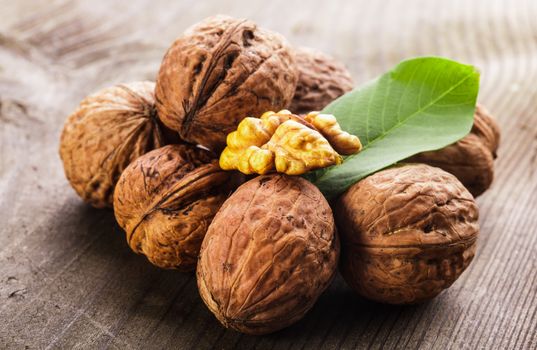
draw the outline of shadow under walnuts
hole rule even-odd
[[[215,347],[219,349],[252,348],[261,349],[328,348],[332,349],[366,346],[375,342],[385,342],[400,337],[402,332],[407,333],[413,330],[405,326],[431,306],[429,302],[417,305],[393,305],[381,304],[361,298],[352,291],[338,274],[329,288],[323,293],[314,306],[301,320],[289,327],[268,335],[258,336],[245,335],[231,330],[224,330],[213,316],[211,321],[199,326],[220,329],[219,331],[205,331],[200,338],[200,343],[196,344],[197,348],[211,348]]]
[[[412,314],[421,308],[426,307],[427,303],[416,305],[393,305],[383,304],[368,300],[359,296],[347,286],[339,272],[328,289],[323,293],[314,306],[303,319],[293,326],[271,335],[276,340],[287,337],[291,341],[297,337],[304,337],[307,343],[313,345],[321,347],[327,340],[328,335],[341,343],[349,333],[358,334],[362,337],[371,331],[376,331],[374,323],[391,318],[395,318],[405,314]]]

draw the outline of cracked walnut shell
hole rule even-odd
[[[200,246],[209,224],[224,201],[240,182],[242,177],[234,173],[222,171],[218,166],[217,160],[207,151],[188,145],[169,145],[143,155],[125,169],[117,185],[114,196],[114,213],[119,224],[126,232],[127,241],[132,250],[146,256],[151,263],[162,268],[175,268],[185,271],[195,269]]]
[[[74,113],[69,116],[64,125],[60,143],[60,154],[67,179],[81,198],[98,208],[112,205],[114,187],[122,171],[135,159],[145,153],[177,139],[158,121],[154,104],[154,82],[135,82],[127,84],[123,84],[104,89],[85,98],[80,104]]]
[[[175,41],[166,54],[161,65],[157,80],[156,93],[157,108],[161,119],[167,126],[178,132],[182,139],[188,142],[202,145],[217,152],[224,148],[227,134],[234,130],[243,118],[254,115],[259,115],[268,110],[279,110],[288,106],[294,94],[297,78],[295,63],[289,47],[284,38],[276,33],[260,28],[254,22],[223,16],[214,16],[206,19],[187,30],[184,35]]]
[[[339,251],[339,244],[330,207],[320,192],[314,185],[299,177],[278,174],[257,177],[242,185],[224,204],[212,222],[202,245],[197,271],[197,278],[200,295],[208,307],[225,327],[251,334],[266,334],[288,326],[302,318],[329,284],[335,272]]]
[[[307,48],[296,48],[294,52],[298,73],[298,80],[295,93],[289,109],[295,113],[301,114],[305,114],[311,111],[321,110],[331,102],[342,95],[352,90],[353,86],[353,82],[349,72],[345,66],[332,57],[319,51]]]
[[[440,150],[420,153],[406,160],[409,162],[423,163],[438,167],[456,176],[467,188],[475,197],[479,196],[491,186],[494,176],[494,161],[499,144],[500,136],[499,126],[494,118],[483,106],[478,104],[474,116],[474,123],[471,132],[459,141]]]
[[[474,257],[478,232],[478,209],[472,195],[454,176],[440,169],[423,164],[413,164],[390,168],[374,174],[358,182],[339,198],[335,208],[337,226],[341,237],[342,251],[340,266],[342,274],[349,285],[362,296],[380,302],[395,304],[417,303],[433,298],[455,281],[467,267]]]

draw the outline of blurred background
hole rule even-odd
[[[115,347],[120,348],[159,347],[240,348],[367,348],[537,348],[537,247],[537,199],[537,0],[484,0],[294,1],[290,0],[190,1],[137,0],[123,1],[12,1],[0,0],[0,263],[0,338],[0,347],[29,348]],[[193,276],[158,270],[130,252],[110,210],[98,211],[82,204],[66,182],[57,152],[60,131],[64,121],[84,96],[110,84],[139,80],[154,80],[166,48],[188,27],[205,17],[219,13],[252,19],[260,25],[284,34],[293,45],[317,48],[341,60],[350,69],[357,86],[387,70],[404,58],[437,54],[477,66],[481,72],[480,100],[499,120],[503,135],[493,188],[479,199],[481,214],[481,235],[477,256],[467,272],[450,289],[431,302],[420,306],[398,307],[379,305],[354,297],[339,278],[302,322],[272,336],[252,338],[223,330],[199,300]]]

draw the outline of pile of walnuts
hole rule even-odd
[[[281,35],[259,27],[254,22],[216,15],[194,25],[175,41],[164,56],[156,82],[135,82],[106,88],[84,99],[66,122],[61,136],[60,153],[67,179],[83,200],[98,208],[113,207],[117,222],[125,231],[128,245],[156,266],[196,272],[200,295],[207,306],[224,326],[249,334],[264,334],[286,327],[303,317],[330,283],[338,268],[349,285],[365,298],[395,304],[420,302],[432,298],[451,285],[470,263],[474,255],[478,230],[478,211],[474,198],[490,186],[493,176],[493,164],[499,141],[499,130],[494,120],[482,106],[477,107],[473,131],[462,140],[442,150],[420,154],[408,159],[409,164],[394,166],[363,179],[332,203],[328,202],[314,185],[301,177],[273,173],[246,177],[239,172],[222,170],[218,159],[226,144],[226,138],[244,118],[285,109],[303,115],[321,109],[334,99],[351,90],[353,83],[345,67],[327,55],[309,49],[292,48]]]

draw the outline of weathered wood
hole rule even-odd
[[[276,348],[432,348],[537,349],[537,21],[537,2],[532,0],[418,1],[198,1],[65,1],[43,2],[2,0],[0,30],[0,239],[0,348]],[[200,19],[217,12],[246,17],[286,35],[293,44],[316,47],[340,58],[349,66],[357,83],[368,80],[405,58],[420,55],[443,55],[476,65],[482,72],[481,100],[500,120],[503,136],[493,188],[479,199],[481,231],[477,256],[471,266],[453,286],[431,302],[422,305],[398,307],[377,304],[355,297],[339,277],[302,322],[270,336],[250,337],[222,329],[200,300],[193,275],[157,269],[129,250],[110,210],[95,210],[81,203],[65,180],[57,152],[59,135],[64,120],[83,96],[99,88],[119,82],[144,79],[153,80],[166,48],[185,28]]]

